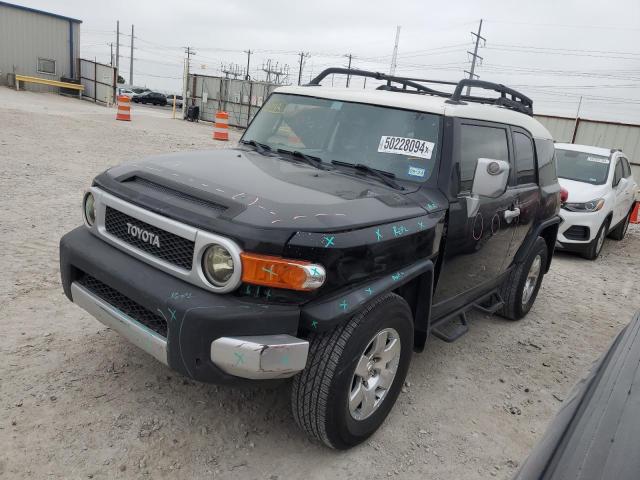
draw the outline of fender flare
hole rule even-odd
[[[551,227],[555,225],[558,226],[561,224],[562,220],[559,215],[556,215],[551,218],[540,223],[534,231],[530,234],[516,254],[513,263],[515,264],[520,263],[526,259],[529,252],[536,240],[546,228]],[[553,241],[553,245],[550,246],[550,250],[548,253],[548,259],[545,274],[549,270],[554,249],[556,239],[554,236]],[[556,230],[556,238],[557,236],[557,228]]]
[[[426,273],[432,280],[434,265],[430,259],[421,259],[406,267],[365,282],[338,291],[308,303],[301,308],[300,317],[300,325],[309,331],[328,331],[353,316],[367,304],[382,294],[395,290]],[[427,326],[422,324],[428,321],[428,310],[431,304],[431,290],[430,288],[428,298],[419,298],[421,304],[425,304],[421,309],[419,304],[414,310],[414,321],[417,329],[422,330]],[[433,280],[428,284],[433,286]]]

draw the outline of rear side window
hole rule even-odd
[[[509,161],[508,148],[507,133],[506,129],[476,125],[462,124],[460,127],[460,191],[470,191],[472,187],[476,166],[479,158],[486,158],[498,160]]]
[[[615,169],[614,174],[613,184],[614,186],[618,185],[618,184],[620,180],[623,176],[623,172],[622,159],[618,159]]]
[[[517,184],[535,183],[536,179],[535,168],[535,162],[533,146],[531,139],[525,134],[518,132],[514,132],[513,140],[514,140],[516,174]]]
[[[557,183],[557,178],[555,152],[554,144],[552,140],[536,139],[535,144],[537,153],[538,169],[538,175],[540,186],[545,186],[552,185]]]
[[[621,159],[623,166],[623,175],[625,178],[629,178],[631,175],[631,171],[630,166],[627,159],[625,158],[621,158]]]

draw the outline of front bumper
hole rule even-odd
[[[299,307],[294,305],[282,305],[226,294],[217,294],[205,291],[150,266],[111,246],[93,235],[83,226],[63,236],[60,245],[60,257],[63,288],[70,299],[102,322],[163,363],[185,375],[199,381],[224,384],[241,382],[245,379],[275,379],[290,377],[305,367],[308,350],[308,341],[296,338],[299,320]],[[143,312],[140,318],[152,316],[167,325],[162,329],[153,329],[137,320],[135,312]],[[101,290],[88,288],[83,279],[88,277],[105,288]],[[119,302],[110,301],[103,291],[113,292]]]
[[[559,228],[556,246],[565,249],[580,249],[587,246],[593,241],[597,234],[607,215],[604,209],[597,212],[570,212],[561,208],[560,213],[562,220]]]

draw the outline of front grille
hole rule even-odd
[[[87,274],[83,274],[77,282],[95,295],[133,319],[162,336],[167,338],[167,321],[162,317],[152,312],[106,284]]]
[[[568,239],[575,240],[588,240],[590,233],[589,227],[585,226],[580,226],[574,225],[569,228],[564,232],[564,236]]]
[[[105,227],[108,233],[133,246],[136,248],[186,270],[191,270],[194,251],[194,242],[146,223],[108,206],[107,205],[105,215]],[[135,226],[157,236],[158,240],[159,246],[153,244],[153,240],[148,237],[146,241],[129,233],[128,223],[131,226]]]

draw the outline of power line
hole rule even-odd
[[[556,28],[575,28],[583,30],[584,29],[600,29],[625,30],[640,31],[640,28],[634,27],[617,26],[597,25],[573,24],[558,24],[542,23],[520,22],[509,20],[495,20],[489,19],[488,22],[493,23],[498,23],[514,25],[523,25],[536,27],[536,26]]]
[[[540,50],[576,52],[597,53],[611,54],[630,55],[636,55],[640,56],[640,52],[609,51],[605,50],[574,49],[566,48],[539,47],[534,46],[516,45],[494,43],[493,45],[501,47],[519,48],[526,49]]]

